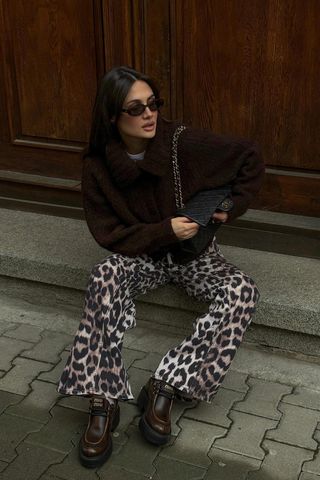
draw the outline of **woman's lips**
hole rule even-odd
[[[149,123],[151,124],[146,124],[146,125],[142,127],[145,131],[153,131],[155,127],[155,123]]]

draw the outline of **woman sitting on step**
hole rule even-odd
[[[161,100],[155,83],[147,76],[127,67],[111,69],[104,77],[96,98],[89,147],[84,159],[82,183],[84,209],[89,229],[97,242],[112,253],[93,267],[86,292],[84,311],[68,360],[60,379],[58,390],[61,394],[90,396],[89,422],[79,444],[80,462],[87,467],[97,467],[106,461],[112,453],[111,433],[118,425],[120,414],[120,402],[133,398],[121,351],[125,331],[136,326],[134,297],[171,282],[184,288],[188,295],[209,303],[208,312],[195,319],[191,333],[178,345],[168,351],[139,395],[138,404],[142,414],[139,427],[146,440],[160,446],[169,441],[171,429],[170,414],[175,397],[211,402],[220,387],[252,318],[259,295],[254,281],[224,258],[214,238],[204,250],[186,263],[179,261],[180,243],[197,235],[200,226],[185,216],[176,216],[175,185],[172,163],[172,139],[180,123],[166,120],[160,114]],[[211,132],[187,127],[181,133],[178,144],[178,154],[184,198],[188,199],[200,191],[230,183],[233,208],[228,212],[212,211],[212,221],[228,222],[245,212],[261,185],[264,167],[256,145],[242,139],[220,136]]]

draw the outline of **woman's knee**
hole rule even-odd
[[[95,281],[100,281],[104,283],[116,278],[123,276],[124,272],[124,266],[123,259],[122,255],[118,254],[111,254],[100,262],[96,263],[92,268],[90,277]]]

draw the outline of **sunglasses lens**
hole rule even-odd
[[[144,111],[145,109],[143,104],[138,104],[136,105],[135,105],[129,109],[128,110],[128,114],[133,116],[137,116],[141,115]]]
[[[141,104],[137,104],[127,109],[127,113],[132,116],[138,116],[142,114],[145,110],[146,109],[145,105]],[[163,99],[154,99],[148,103],[147,106],[151,111],[155,111],[164,104],[164,103]]]

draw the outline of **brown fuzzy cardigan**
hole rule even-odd
[[[148,144],[144,159],[136,162],[129,158],[121,144],[115,141],[107,145],[105,157],[85,157],[83,167],[82,186],[84,210],[89,229],[97,242],[110,251],[130,256],[140,255],[146,253],[157,259],[169,251],[173,252],[179,241],[172,229],[171,220],[175,215],[176,208],[175,203],[173,174],[171,160],[171,147],[172,137],[178,123],[165,120],[159,115],[155,137]],[[248,141],[225,136],[219,136],[209,131],[187,128],[179,138],[178,155],[183,193],[185,202],[198,191],[231,183],[234,206],[229,215],[229,221],[244,213],[260,188],[262,182],[264,167],[257,145]]]

